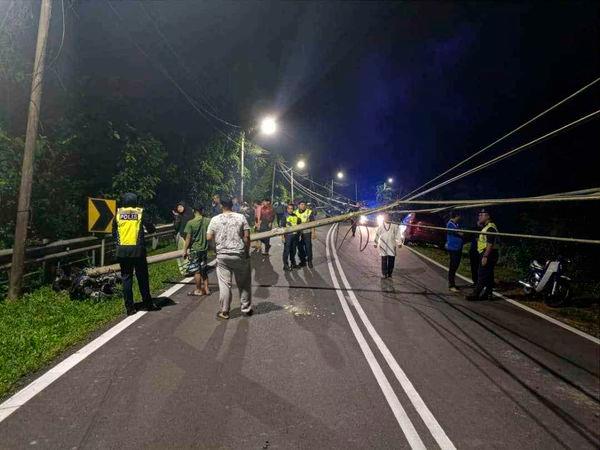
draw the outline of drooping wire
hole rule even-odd
[[[413,200],[433,191],[445,186],[453,182],[461,179],[471,174],[486,168],[494,164],[512,156],[545,140],[555,136],[561,132],[566,131],[588,120],[595,118],[600,114],[600,110],[595,111],[552,131],[541,136],[527,143],[506,152],[490,160],[464,172],[421,192],[410,197],[409,200]]]
[[[190,69],[176,51],[157,23],[157,21],[146,7],[143,1],[138,3],[152,23],[155,30],[166,46],[175,58],[179,64],[187,73],[189,77],[193,79],[193,76]],[[235,128],[241,128],[240,126],[232,123],[216,115],[216,108],[204,94],[201,89],[198,89],[199,94],[202,98],[212,109],[215,113],[212,112],[206,108],[202,108],[204,112],[213,118],[228,126]]]
[[[498,139],[448,169],[402,197],[404,199],[421,190],[442,177],[467,163],[469,161],[491,148],[493,146],[504,140],[512,135],[558,107],[586,90],[595,84],[600,81],[600,77],[599,77],[571,94],[537,115]],[[414,196],[409,199],[415,198]]]

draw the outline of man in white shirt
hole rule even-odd
[[[376,230],[375,239],[375,247],[378,248],[381,257],[382,279],[391,278],[393,271],[395,262],[396,248],[402,246],[402,238],[399,225],[390,221],[389,214],[385,213],[384,214],[383,220]]]
[[[247,221],[243,215],[232,211],[233,203],[231,199],[221,199],[222,213],[212,218],[207,230],[207,240],[214,240],[216,246],[217,260],[216,270],[219,286],[220,304],[221,308],[217,315],[217,319],[228,320],[232,296],[231,286],[234,275],[240,293],[241,311],[248,316],[252,314],[251,299],[251,267],[249,254],[250,242],[249,232],[250,228]]]

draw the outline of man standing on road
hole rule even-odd
[[[258,230],[260,232],[271,231],[273,222],[275,219],[275,213],[271,204],[270,199],[264,199],[261,206]],[[270,238],[266,238],[261,240],[264,245],[263,255],[268,256],[271,247],[270,242]]]
[[[309,268],[313,269],[313,264],[312,239],[316,239],[316,228],[303,230],[301,233],[298,247],[298,251],[300,260],[300,267],[308,266]],[[313,212],[307,205],[305,201],[300,201],[297,209],[294,213],[299,217],[302,223],[314,221],[314,216]]]
[[[287,226],[286,223],[285,217],[286,213],[286,204],[282,201],[278,201],[273,205],[277,220],[277,226],[279,227],[283,227]]]
[[[252,315],[251,298],[251,269],[249,253],[250,243],[249,232],[250,228],[246,220],[241,214],[232,212],[232,201],[224,198],[221,203],[223,209],[222,213],[212,218],[209,224],[207,232],[207,239],[215,241],[217,257],[217,266],[216,270],[219,286],[220,310],[217,315],[218,320],[228,320],[232,296],[232,279],[234,275],[240,294],[241,310],[244,315]]]
[[[137,279],[139,290],[143,300],[142,304],[148,311],[154,311],[162,309],[153,302],[150,292],[148,266],[146,258],[145,235],[145,229],[151,233],[155,231],[155,226],[144,215],[144,209],[139,206],[137,195],[133,193],[127,193],[123,195],[122,205],[117,211],[113,226],[113,234],[116,244],[116,256],[119,263],[123,287],[123,295],[127,316],[137,312],[133,297],[133,277],[134,271]]]
[[[193,218],[194,214],[190,207],[188,207],[184,200],[177,203],[176,208],[172,212],[174,216],[174,228],[176,233],[175,237],[176,245],[178,250],[183,250],[185,242],[184,232],[187,222]],[[178,258],[177,262],[179,271],[184,276],[187,272],[187,261],[183,258]]]
[[[284,242],[283,259],[283,268],[285,272],[299,267],[296,263],[295,259],[299,236],[299,232],[292,232],[294,233],[289,233],[282,236]],[[301,223],[300,218],[294,213],[294,205],[291,203],[287,205],[287,211],[285,217],[285,227],[292,227]]]
[[[381,258],[382,279],[387,279],[392,277],[395,263],[396,248],[401,246],[402,242],[399,225],[390,221],[390,217],[388,213],[384,213],[384,219],[378,227],[375,234],[374,245],[379,251]]]
[[[210,295],[207,272],[208,254],[208,242],[206,238],[208,226],[211,220],[203,216],[203,208],[197,205],[194,209],[194,218],[187,222],[185,229],[185,243],[183,253],[183,257],[188,259],[188,273],[194,276],[196,289],[188,294],[194,296]]]
[[[478,220],[478,225],[483,227],[477,241],[477,249],[480,257],[477,283],[473,294],[467,297],[468,300],[483,300],[492,298],[492,291],[494,284],[494,269],[499,257],[498,248],[497,237],[491,234],[486,233],[498,233],[496,225],[492,222],[490,212],[483,208],[479,213]]]
[[[463,244],[463,233],[456,231],[447,231],[447,238],[445,247],[449,255],[450,263],[449,262],[448,282],[449,290],[452,292],[458,292],[455,282],[455,276],[461,260]],[[449,220],[446,226],[447,229],[452,230],[460,230],[459,222],[461,218],[459,212],[453,211]]]
[[[210,212],[211,213],[211,217],[214,217],[221,213],[221,203],[220,196],[218,195],[213,195],[212,200]]]

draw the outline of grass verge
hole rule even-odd
[[[534,309],[594,336],[600,338],[600,303],[587,297],[585,293],[575,291],[574,298],[569,306],[558,308],[547,307],[539,298],[525,296],[518,284],[518,280],[524,272],[513,267],[507,267],[500,264],[495,269],[496,282],[499,292]],[[427,246],[418,246],[416,250],[447,267],[449,263],[448,254],[443,249]],[[471,278],[467,245],[464,249],[464,253],[458,271],[461,275]]]
[[[99,300],[72,301],[67,292],[56,292],[46,286],[27,294],[19,301],[0,301],[0,399],[15,390],[23,377],[42,368],[70,347],[87,339],[90,334],[122,315],[124,311],[123,302],[120,295]],[[150,265],[149,270],[151,291],[154,296],[169,286],[168,282],[181,279],[176,262],[172,260]],[[139,293],[136,285],[134,289],[135,298],[139,301]],[[174,247],[163,247],[159,252],[174,250]]]

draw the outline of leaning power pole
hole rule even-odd
[[[42,93],[42,88],[47,42],[52,5],[51,0],[42,0],[41,4],[35,57],[33,71],[25,144],[22,163],[21,180],[19,192],[12,259],[8,297],[12,299],[18,298],[21,293],[25,254],[25,245],[27,237],[27,230],[30,214],[30,202],[32,186],[34,154],[37,139]]]

